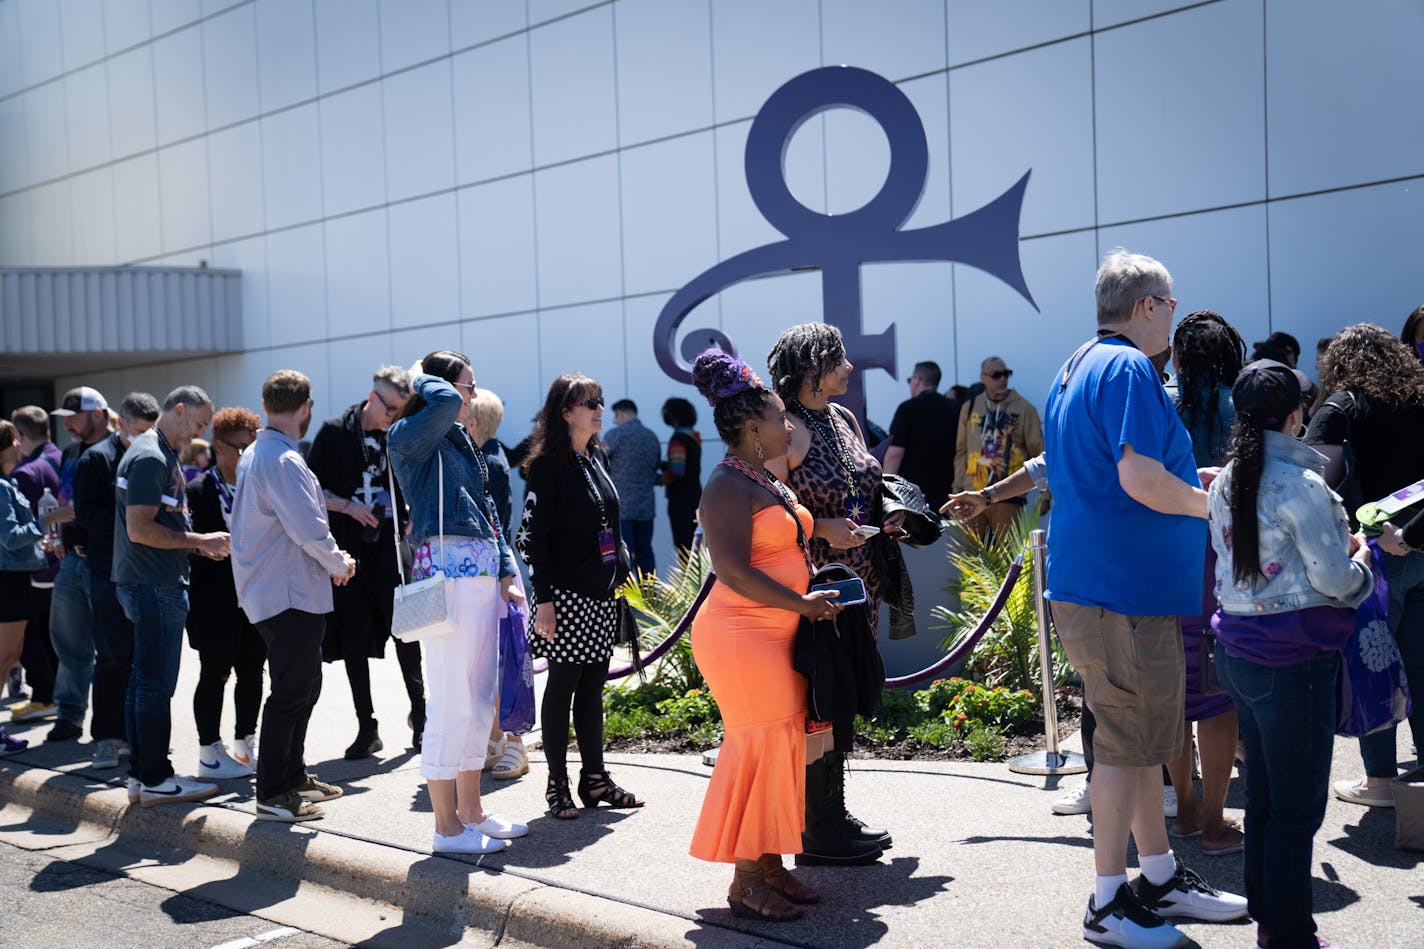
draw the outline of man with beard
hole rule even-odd
[[[239,461],[235,494],[231,514],[233,578],[239,603],[267,645],[271,690],[262,717],[255,809],[258,819],[299,822],[324,816],[316,803],[341,797],[342,790],[305,772],[304,747],[307,726],[321,689],[321,645],[327,618],[332,609],[332,584],[344,585],[357,569],[354,559],[339,547],[329,528],[323,490],[297,448],[309,428],[312,412],[309,380],[299,372],[281,369],[266,379],[261,393],[268,423]]]
[[[390,634],[394,589],[399,582],[386,455],[386,433],[411,394],[407,371],[390,365],[375,372],[367,398],[325,422],[316,434],[306,461],[323,487],[332,533],[342,549],[353,554],[358,568],[353,581],[334,591],[334,611],[328,616],[322,659],[344,662],[357,717],[358,735],[344,754],[348,761],[368,757],[382,749],[372,698],[369,659],[383,657]],[[418,751],[425,722],[425,703],[419,643],[396,641],[395,648],[410,703],[409,723],[414,747]],[[393,503],[404,503],[398,494]]]

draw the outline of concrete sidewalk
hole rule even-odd
[[[991,945],[1068,946],[1081,944],[1079,924],[1092,879],[1091,842],[1086,818],[1051,815],[1056,781],[1011,774],[1004,764],[855,761],[848,791],[852,810],[893,830],[897,845],[875,866],[853,869],[807,868],[804,877],[826,897],[802,922],[777,925],[734,920],[724,903],[730,868],[693,861],[685,852],[710,771],[693,755],[609,755],[614,778],[650,802],[642,811],[591,811],[568,823],[543,817],[544,767],[537,753],[531,775],[513,782],[485,781],[487,807],[531,824],[531,834],[504,853],[478,860],[430,856],[432,819],[417,760],[403,745],[404,698],[392,657],[372,670],[388,753],[359,763],[339,757],[355,732],[340,666],[327,666],[327,684],[309,735],[310,771],[347,789],[321,822],[290,826],[251,821],[251,779],[225,782],[223,795],[197,806],[127,808],[119,772],[88,768],[89,744],[42,745],[0,762],[0,799],[106,834],[237,862],[252,886],[244,911],[251,912],[273,881],[301,880],[406,907],[409,914],[472,926],[509,943],[593,946],[747,946]],[[1323,936],[1346,946],[1420,946],[1424,854],[1393,850],[1393,814],[1332,801],[1315,845],[1316,909]],[[196,751],[188,705],[197,664],[188,652],[175,709],[175,765],[193,771]],[[1215,885],[1240,891],[1242,857],[1203,857],[1192,839],[1173,842],[1189,864]],[[1183,929],[1203,947],[1254,945],[1254,924],[1187,924]],[[1361,768],[1355,741],[1339,740],[1333,777],[1354,776]],[[1228,807],[1240,809],[1244,792],[1237,778]],[[377,941],[402,943],[399,926]],[[13,822],[0,833],[25,835]],[[1409,756],[1408,738],[1401,737],[1401,756]],[[48,726],[27,730],[39,740]]]

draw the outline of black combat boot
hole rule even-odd
[[[852,834],[846,820],[843,795],[838,795],[836,788],[839,783],[833,774],[830,759],[837,756],[826,754],[806,768],[806,828],[802,835],[803,852],[796,856],[796,865],[834,865],[851,866],[868,864],[876,861],[882,852],[882,846]]]

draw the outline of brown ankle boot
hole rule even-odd
[[[780,854],[765,854],[759,860],[767,885],[781,894],[793,903],[807,905],[819,903],[821,898],[818,892],[798,880],[785,868]]]

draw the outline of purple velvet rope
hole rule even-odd
[[[970,636],[949,654],[927,668],[913,674],[885,680],[885,688],[908,688],[933,679],[965,659],[992,625],[1005,606],[1023,569],[1023,555],[1019,554],[1013,563],[993,603]]]
[[[1022,572],[1024,559],[1021,553],[1013,562],[992,604],[969,637],[951,652],[930,666],[913,674],[887,679],[884,688],[907,688],[933,679],[963,661],[977,645],[1004,608]],[[710,591],[715,575],[710,573],[694,602],[668,637],[644,656],[641,666],[645,667],[663,656],[689,629],[696,614]],[[623,678],[638,670],[639,666],[629,664],[609,669],[607,680]],[[534,673],[547,672],[547,660],[539,659],[534,662]]]

